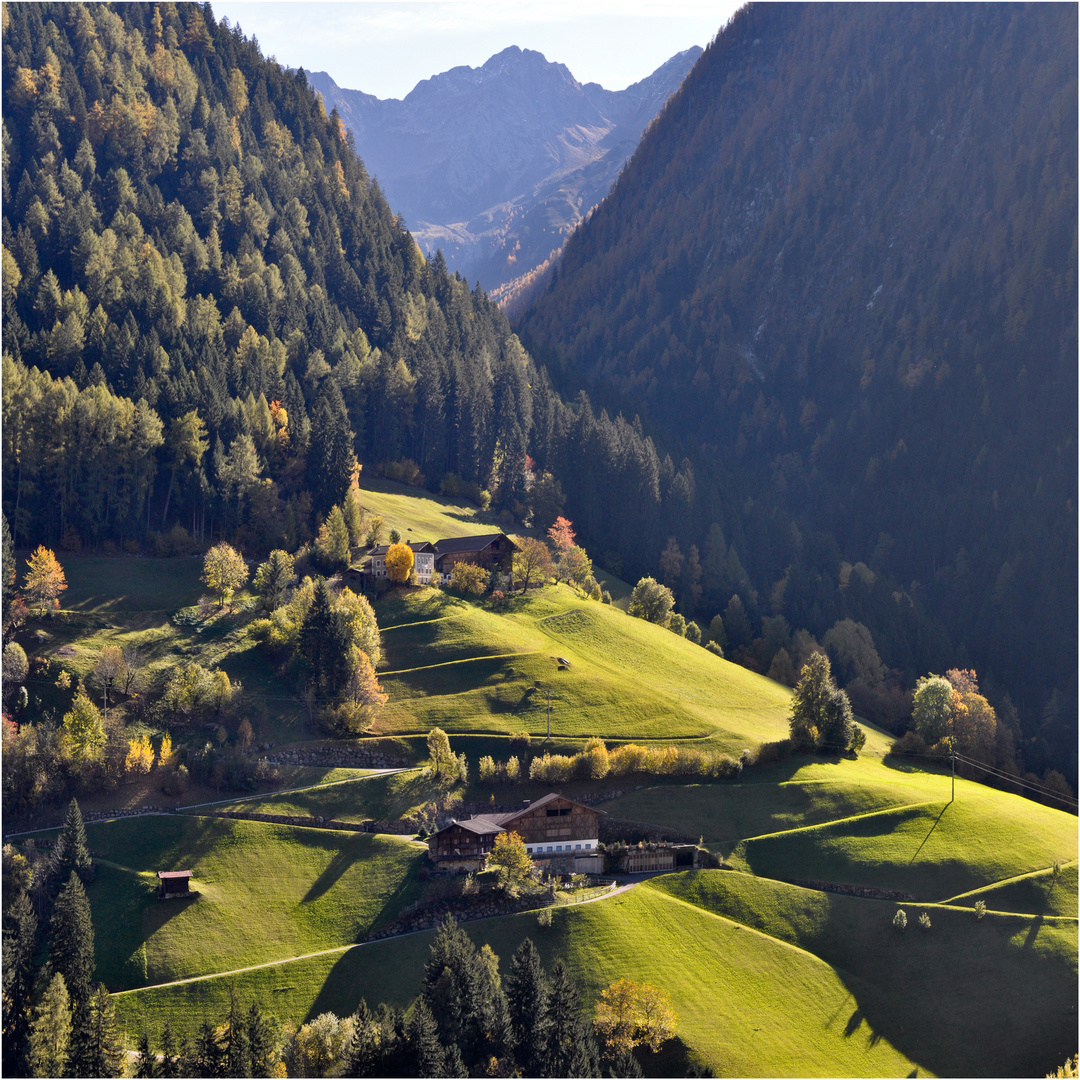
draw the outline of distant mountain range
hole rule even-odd
[[[460,66],[421,82],[402,100],[381,100],[368,94],[339,87],[325,72],[311,73],[307,79],[352,132],[361,157],[424,251],[443,250],[448,266],[492,289],[528,274],[557,250],[585,214],[604,197],[644,131],[702,53],[698,46],[680,52],[646,78],[621,91],[608,91],[596,83],[580,84],[565,65],[549,62],[541,53],[510,46],[478,68]]]

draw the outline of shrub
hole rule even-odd
[[[925,931],[929,931],[931,928],[931,920],[928,913],[924,911],[919,915],[918,922],[921,928]]]
[[[549,928],[552,923],[552,911],[550,907],[544,907],[539,912],[537,921],[541,928]]]
[[[701,644],[702,632],[700,626],[695,622],[691,620],[686,623],[684,635],[688,640],[695,644]]]
[[[893,928],[899,932],[905,931],[907,924],[907,919],[906,912],[902,909],[898,909],[895,914],[892,922]]]
[[[769,764],[789,757],[795,747],[791,739],[785,739],[777,741],[762,743],[758,749],[754,764],[759,765]]]
[[[507,779],[512,783],[516,782],[520,775],[520,762],[518,756],[511,756],[506,763],[505,770]]]
[[[465,562],[456,562],[452,568],[450,578],[450,587],[455,590],[464,594],[481,595],[487,589],[490,579],[490,572],[486,569],[477,565]]]
[[[986,902],[980,899],[976,901],[974,908],[977,920],[981,920],[984,916],[986,912]]]
[[[496,766],[493,759],[490,755],[486,755],[480,758],[478,765],[478,776],[481,783],[493,783],[496,778]]]
[[[679,636],[685,636],[686,626],[686,621],[685,617],[678,613],[673,613],[668,623],[668,627],[671,631]]]
[[[612,598],[611,594],[607,589],[602,590],[601,598],[603,603],[608,605],[612,604]]]
[[[724,658],[724,653],[722,648],[716,641],[709,641],[705,646],[706,650],[712,653],[722,659]]]

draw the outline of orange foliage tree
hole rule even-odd
[[[385,559],[388,577],[392,582],[403,583],[408,581],[414,565],[414,553],[407,543],[396,543],[390,545]]]

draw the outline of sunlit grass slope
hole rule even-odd
[[[602,988],[621,975],[652,981],[668,990],[679,1018],[677,1035],[691,1056],[710,1065],[718,1075],[773,1076],[787,1075],[890,1076],[909,1074],[915,1065],[857,1016],[858,1002],[839,976],[814,956],[649,888],[640,887],[613,899],[556,911],[551,929],[539,929],[535,916],[525,915],[465,924],[476,943],[490,943],[506,970],[515,949],[526,935],[535,940],[547,965],[562,955],[582,985],[585,1000],[591,1002]],[[353,1011],[361,995],[370,1003],[382,1000],[405,1004],[417,994],[431,933],[365,946],[334,957],[324,957],[222,979],[123,995],[115,1000],[130,1042],[144,1024],[157,1030],[167,1014],[175,1028],[192,1031],[203,1018],[227,1008],[230,984],[243,1001],[254,995],[284,1018],[303,1020],[329,1009],[343,1015]],[[646,1051],[642,1064],[655,1075],[672,1075],[670,1058],[654,1058]]]
[[[869,886],[905,892],[931,903],[1016,876],[1077,858],[1077,818],[1011,794],[957,780],[957,801],[937,800],[910,807],[889,810],[751,839],[736,849],[734,858],[760,876]]]
[[[387,836],[289,827],[205,817],[163,816],[87,825],[88,846],[106,861],[89,891],[98,945],[99,977],[114,988],[222,971],[354,942],[390,920],[417,897],[416,869],[425,852],[421,846]],[[157,870],[191,869],[197,897],[165,901],[153,898]]]
[[[949,777],[918,770],[899,770],[864,752],[856,759],[820,759],[797,754],[779,763],[745,770],[740,783],[719,785],[660,785],[636,791],[603,806],[614,817],[663,825],[687,834],[701,836],[707,846],[726,855],[744,838],[830,821],[884,809],[949,798]]]
[[[503,531],[494,514],[482,511],[468,501],[450,499],[380,478],[366,477],[362,473],[359,479],[361,503],[369,517],[382,516],[385,522],[384,537],[396,529],[407,542],[434,542],[438,539]]]
[[[248,799],[221,806],[220,810],[265,813],[269,814],[322,816],[341,821],[386,820],[404,817],[440,793],[440,788],[429,778],[417,770],[386,775],[372,775],[360,781],[323,785],[303,791],[272,794],[256,799]]]
[[[648,885],[810,952],[834,968],[857,1000],[855,1015],[921,1065],[941,1075],[999,1076],[1042,1075],[1075,1051],[1076,1021],[1077,938],[1076,919],[1046,919],[990,912],[980,921],[970,909],[909,905],[813,891],[737,873],[700,871],[658,878]],[[902,934],[893,929],[891,921],[898,906],[905,908],[909,924]],[[925,910],[931,919],[930,931],[921,930],[916,917]]]
[[[786,736],[790,692],[783,686],[722,660],[662,628],[632,618],[610,606],[582,600],[568,588],[559,585],[511,602],[505,611],[495,612],[430,589],[387,597],[376,606],[387,660],[380,678],[391,699],[378,724],[377,731],[425,731],[436,724],[449,731],[510,733],[524,728],[535,735],[545,730],[545,691],[553,693],[552,730],[560,735],[599,736],[615,739],[711,738],[718,747],[737,753],[744,747]],[[556,658],[569,660],[569,669],[560,671]]]
[[[989,910],[1075,917],[1078,911],[1078,878],[1076,861],[1061,866],[1059,877],[1055,879],[1052,868],[1021,875],[982,889],[972,891],[950,898],[948,903],[972,908],[981,899]]]

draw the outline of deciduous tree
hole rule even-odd
[[[573,546],[576,534],[572,527],[572,522],[562,516],[558,516],[553,524],[548,530],[548,536],[554,548],[560,552],[565,552]]]
[[[51,550],[39,545],[27,562],[27,573],[24,581],[23,592],[28,602],[37,609],[39,616],[53,607],[61,592],[67,589],[66,578],[62,567]]]
[[[385,558],[387,573],[389,580],[396,583],[404,583],[408,581],[415,561],[414,554],[408,544],[398,542],[390,545]]]
[[[550,549],[546,544],[536,538],[526,537],[518,541],[519,550],[513,554],[513,571],[515,579],[520,582],[523,594],[532,582],[536,580],[543,582],[555,572]]]
[[[668,587],[661,584],[651,577],[644,577],[637,583],[632,592],[628,609],[629,614],[666,627],[669,623],[674,605],[674,596]]]
[[[500,832],[495,838],[493,848],[488,857],[487,867],[497,871],[500,886],[509,896],[516,896],[533,872],[532,860],[526,849],[522,836],[518,832]]]
[[[450,577],[450,585],[452,589],[467,594],[480,595],[486,590],[490,580],[490,571],[476,564],[458,560],[452,567]]]
[[[427,746],[430,759],[434,767],[436,777],[440,776],[444,767],[451,768],[456,759],[451,749],[447,733],[440,728],[436,727],[431,730],[427,737]]]
[[[235,590],[241,588],[248,581],[248,570],[247,565],[240,553],[226,543],[222,542],[212,547],[205,556],[203,572],[201,579],[210,589],[220,594],[219,607],[223,608],[227,600]]]
[[[106,740],[106,736],[102,715],[97,708],[81,690],[76,696],[71,709],[63,716],[61,724],[61,742],[67,756],[79,767],[100,759]]]

